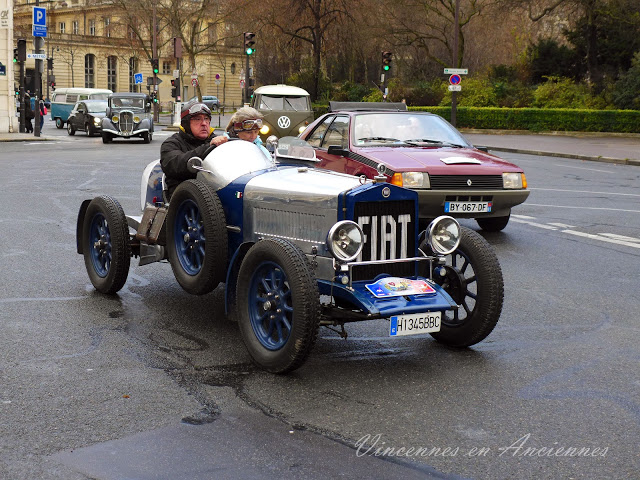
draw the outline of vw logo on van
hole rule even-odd
[[[285,116],[282,116],[278,118],[277,123],[279,127],[285,129],[290,127],[291,122],[289,117]]]

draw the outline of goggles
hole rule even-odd
[[[188,115],[194,115],[200,113],[208,116],[211,117],[211,111],[205,104],[197,103],[193,105],[187,110],[182,112],[181,114],[181,118],[183,118]]]
[[[242,131],[246,131],[259,130],[263,124],[262,119],[255,119],[251,120],[246,120],[242,122],[235,122],[233,125],[235,131],[237,132]]]

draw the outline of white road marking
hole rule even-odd
[[[526,224],[540,228],[551,230],[557,230],[558,228],[554,226],[544,224],[530,221],[512,218],[511,221],[513,221],[517,223],[521,223]]]
[[[556,164],[554,165],[566,168],[572,168],[577,169],[586,170],[604,173],[616,173],[618,172],[602,170],[598,169],[582,167],[572,166],[560,164]]]
[[[610,233],[599,233],[599,236],[600,235],[612,238],[623,241],[634,242],[640,242],[640,239],[623,235],[621,235]]]
[[[627,246],[635,248],[640,248],[640,243],[634,243],[618,240],[611,238],[604,237],[600,235],[595,234],[591,234],[570,230],[564,230],[561,232],[592,239],[606,242],[616,244]]]
[[[544,188],[540,188],[532,187],[528,190],[552,191],[560,192],[579,193],[599,194],[610,195],[627,196],[640,197],[640,194],[625,193],[603,192],[596,191],[574,190],[562,189]]]
[[[553,222],[555,223],[549,223],[549,225],[555,226],[561,228],[574,228],[575,226],[567,224],[561,223],[557,223]]]
[[[519,215],[512,214],[513,219],[514,218],[527,219],[535,219],[536,217],[524,215],[519,214]]]
[[[531,206],[535,206],[555,208],[570,209],[578,209],[595,210],[599,210],[621,212],[640,213],[640,210],[634,210],[614,208],[596,207],[572,206],[558,205],[538,204],[534,204],[527,201],[526,205]]]
[[[511,221],[528,225],[544,229],[557,231],[559,228],[561,233],[564,233],[585,238],[636,248],[640,248],[640,238],[636,238],[612,233],[607,233],[591,234],[570,229],[564,227],[573,227],[562,223],[552,223],[546,224],[523,219],[523,218],[534,219],[536,217],[531,217],[519,215],[512,215]]]

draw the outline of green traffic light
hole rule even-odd
[[[13,60],[13,63],[17,63],[17,59],[15,57]]]
[[[160,71],[156,68],[154,68],[153,72],[154,74],[158,74],[159,72]]]
[[[386,65],[382,68],[386,71],[388,71],[390,69],[389,65]]]
[[[251,55],[254,51],[253,49],[249,47],[249,48],[246,49],[246,53],[247,55]]]

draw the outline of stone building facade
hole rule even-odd
[[[131,26],[132,21],[131,12],[120,11],[115,2],[107,0],[68,0],[42,1],[38,5],[47,9],[47,34],[42,51],[47,57],[53,59],[53,70],[47,70],[47,62],[43,61],[42,88],[43,96],[50,98],[53,86],[51,82],[55,79],[55,88],[67,87],[106,88],[115,91],[126,92],[133,91],[150,92],[148,84],[152,77],[150,33],[141,25]],[[173,36],[164,28],[159,28],[156,41],[159,63],[159,74],[158,99],[164,110],[168,110],[175,100],[171,95],[171,81],[176,73],[180,75],[182,100],[187,100],[195,95],[195,78],[203,95],[216,95],[222,104],[231,107],[241,105],[242,99],[241,76],[244,72],[245,57],[239,43],[229,46],[229,41],[197,55],[195,72],[187,63],[187,59],[183,58],[181,63],[174,57]],[[19,38],[27,39],[27,53],[35,52],[32,24],[33,0],[15,0],[13,12],[13,30],[14,46]],[[26,89],[35,89],[35,60],[29,59],[26,64]],[[200,43],[210,40],[217,34],[213,29],[226,28],[216,23],[211,32],[205,31],[199,38]],[[136,84],[134,80],[137,73],[142,73],[144,83]],[[146,39],[144,47],[135,32],[141,32]]]

